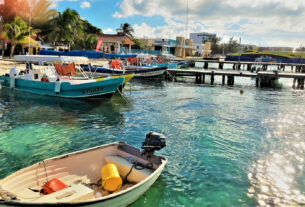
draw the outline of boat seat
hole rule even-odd
[[[119,156],[107,156],[106,155],[105,160],[107,164],[110,163],[115,164],[118,169],[120,176],[124,179],[130,170],[132,168],[133,164],[129,162],[124,158]],[[130,174],[128,175],[127,180],[129,182],[133,183],[137,183],[143,180],[153,173],[153,171],[149,169],[145,168],[140,170],[133,168]]]
[[[76,184],[78,185],[72,185],[72,186],[50,194],[42,196],[42,197],[33,200],[34,203],[46,203],[71,202],[75,202],[88,200],[93,198],[94,194],[94,191],[91,189],[81,184]]]
[[[92,182],[90,180],[87,176],[81,176],[72,174],[61,178],[59,178],[62,182],[69,186],[74,184],[85,183],[87,184]]]

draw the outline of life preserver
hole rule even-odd
[[[120,68],[120,64],[118,60],[114,60],[116,61],[112,61],[110,65],[111,68],[115,69],[119,69]]]

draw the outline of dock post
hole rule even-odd
[[[223,69],[224,63],[219,63],[219,69]]]
[[[236,66],[236,64],[233,64],[233,70],[235,70]]]
[[[203,73],[202,78],[202,82],[204,85],[205,81],[205,75]]]
[[[204,69],[208,69],[208,62],[204,62]]]
[[[198,85],[198,81],[199,79],[197,73],[195,77],[197,77],[195,79],[195,81]]]
[[[247,71],[251,71],[252,64],[247,64]]]
[[[241,70],[241,64],[239,63],[237,67],[237,70]]]
[[[297,79],[297,89],[300,89],[300,79]]]
[[[259,87],[259,78],[257,76],[256,81],[256,87]]]
[[[301,79],[301,84],[300,89],[303,90],[304,90],[304,79]]]
[[[201,83],[202,81],[202,76],[200,75],[198,75],[198,82]]]
[[[295,79],[294,77],[293,82],[292,88],[295,89],[296,87],[295,88],[296,81],[296,77]]]
[[[222,78],[222,85],[225,85],[225,75],[223,75]]]
[[[234,77],[235,76],[231,75],[226,76],[228,77],[227,84],[229,86],[233,86],[234,84]]]
[[[211,78],[211,85],[215,84],[214,83],[214,71],[212,71]]]

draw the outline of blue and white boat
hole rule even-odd
[[[0,76],[0,80],[2,87],[40,95],[77,99],[92,98],[111,98],[118,88],[123,83],[125,79],[124,77],[112,78],[106,78],[101,81],[91,78],[79,67],[75,67],[74,61],[87,61],[88,59],[84,57],[69,57],[47,56],[15,56],[15,60],[26,62],[26,69],[21,71],[16,68],[12,68],[8,74]],[[50,65],[41,69],[34,69],[33,63],[47,63]],[[55,62],[59,62],[61,64],[52,64]]]
[[[134,73],[134,78],[158,78],[162,77],[165,73],[168,67],[166,66],[160,66],[162,67],[154,66],[151,67],[147,66],[137,66],[118,68],[113,68],[101,66],[93,66],[83,65],[82,67],[84,71],[88,71],[96,73],[114,75],[130,74]]]

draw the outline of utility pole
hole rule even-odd
[[[30,54],[30,44],[31,36],[30,38],[31,30],[31,16],[34,4],[34,3],[33,1],[33,5],[31,1],[32,0],[28,0],[29,10],[30,8],[29,17],[29,39],[28,52],[29,56]]]
[[[188,28],[189,14],[189,0],[187,0],[187,4],[186,19],[186,35],[185,37],[187,40],[188,36]]]

